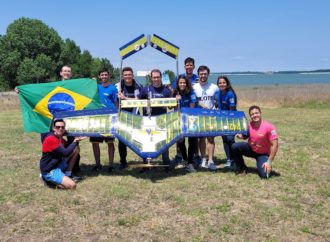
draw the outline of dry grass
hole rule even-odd
[[[18,94],[15,92],[0,92],[0,104],[1,110],[5,110],[18,109],[19,107],[19,101]]]
[[[40,157],[40,143],[38,134],[24,134],[22,130],[21,115],[19,109],[0,111],[0,241],[63,241],[193,241],[328,241],[330,236],[330,192],[330,146],[330,113],[328,108],[292,108],[263,108],[264,117],[276,125],[280,134],[280,149],[273,166],[278,175],[267,181],[259,179],[255,172],[244,176],[236,176],[221,169],[215,173],[201,172],[194,174],[186,174],[182,169],[177,169],[172,173],[166,173],[158,168],[148,173],[140,174],[137,169],[131,168],[127,171],[116,171],[110,175],[103,171],[99,176],[91,172],[91,167],[94,163],[90,144],[86,141],[82,143],[82,170],[87,179],[80,183],[76,191],[59,191],[46,188],[39,179],[38,161]],[[216,138],[216,161],[222,168],[224,161],[224,154],[220,138]],[[129,158],[131,163],[140,159],[130,151]],[[102,145],[102,162],[106,165],[105,145]],[[247,159],[248,167],[255,167],[255,161]],[[118,165],[118,152],[114,160]],[[174,147],[170,151],[173,158]]]
[[[311,84],[309,85],[303,85],[287,86],[281,85],[275,86],[253,87],[244,87],[237,88],[237,95],[239,98],[239,106],[249,106],[255,104],[265,107],[284,107],[302,105],[306,104],[313,103],[330,106],[330,84]]]

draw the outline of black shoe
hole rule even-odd
[[[108,168],[108,172],[111,173],[112,173],[114,169],[115,168],[111,166],[109,167]]]
[[[78,166],[79,167],[74,167],[72,170],[72,172],[76,173],[80,173],[81,172],[81,168]]]
[[[78,182],[82,181],[84,178],[80,176],[73,175],[69,177],[73,180],[73,181],[77,183]]]
[[[123,170],[127,168],[128,166],[129,165],[125,162],[122,163],[122,161],[119,167],[119,170]]]
[[[237,169],[235,172],[236,175],[246,175],[247,173],[247,169]]]
[[[102,169],[102,165],[95,165],[92,169],[92,171],[96,172],[100,172]]]

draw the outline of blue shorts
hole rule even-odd
[[[52,170],[48,173],[46,173],[42,174],[42,178],[47,182],[50,182],[58,185],[62,184],[63,177],[66,175],[64,173],[68,166],[67,162],[64,160],[62,160],[57,168],[56,168]]]

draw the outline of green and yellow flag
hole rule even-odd
[[[84,79],[74,79],[70,80],[47,83],[22,85],[18,87],[19,92],[20,106],[22,111],[23,121],[23,127],[25,132],[35,132],[40,133],[49,131],[49,126],[55,112],[100,108],[102,106],[99,101],[99,97],[97,89],[97,84],[95,80],[83,78]]]

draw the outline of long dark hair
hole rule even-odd
[[[229,79],[227,76],[219,76],[217,80],[217,86],[219,86],[219,83],[220,79],[224,79],[227,85],[226,90],[226,91],[230,91],[229,90],[233,92],[234,93],[235,103],[237,107],[237,97],[236,93],[233,88]]]
[[[188,78],[184,75],[179,75],[174,92],[175,95],[179,94],[182,95],[186,95],[190,93],[192,89],[192,87],[191,83]],[[186,83],[186,87],[184,91],[182,92],[179,87],[179,81],[180,79],[184,79]]]

